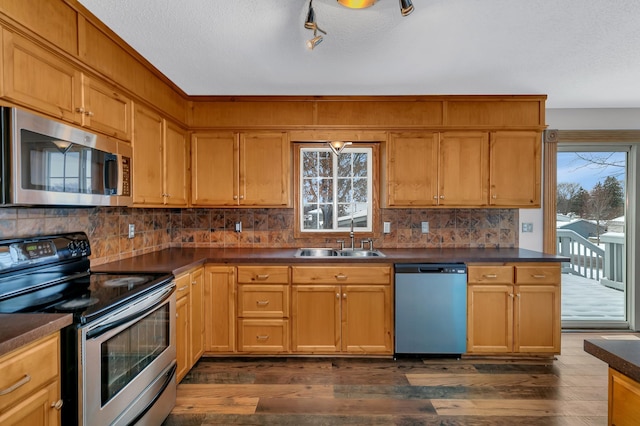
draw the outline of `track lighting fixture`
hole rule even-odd
[[[314,31],[314,37],[306,42],[307,47],[311,50],[323,41],[323,37],[317,35],[317,30],[326,35],[327,33],[318,27],[315,18],[315,12],[312,5],[312,0],[310,0],[307,16],[303,27]],[[337,0],[337,2],[343,6],[354,9],[360,9],[369,7],[375,4],[377,0]],[[411,0],[399,0],[401,15],[405,17],[412,13],[414,9],[414,7]]]
[[[412,4],[411,0],[400,0],[400,5],[401,15],[403,16],[407,16],[413,12],[414,8]]]
[[[333,153],[337,156],[341,153],[346,146],[351,145],[352,145],[352,142],[346,141],[327,141],[327,143],[331,149]]]

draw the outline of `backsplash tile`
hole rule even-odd
[[[299,239],[294,238],[294,209],[154,209],[111,207],[90,208],[14,208],[0,209],[0,238],[9,238],[79,231],[87,232],[92,246],[92,266],[170,247],[254,247],[258,248],[316,246],[336,246],[335,238],[318,237]],[[374,246],[378,248],[407,248],[476,247],[518,247],[518,209],[382,209],[379,216],[382,222],[391,222],[391,233],[382,235],[374,239]],[[129,224],[135,224],[135,238],[127,238]],[[421,233],[421,222],[429,222],[429,234]],[[242,222],[242,233],[235,232],[236,222]]]

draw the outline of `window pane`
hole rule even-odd
[[[319,191],[320,197],[319,201],[325,203],[333,203],[333,179],[329,178],[324,179],[320,179],[319,184]]]
[[[333,177],[333,160],[330,152],[318,152],[319,160],[319,165],[318,176],[323,177]]]
[[[367,177],[367,153],[356,153],[352,156],[354,157],[353,162],[353,173],[354,177]]]
[[[352,159],[352,154],[342,153],[338,158],[338,175],[341,177],[350,176],[352,171],[351,163]]]
[[[351,202],[351,179],[346,179],[342,178],[338,180],[338,197],[337,202],[342,203],[347,203]]]
[[[353,201],[355,202],[365,203],[369,200],[367,198],[368,194],[367,179],[365,178],[358,178],[353,180]]]
[[[302,198],[304,204],[310,203],[314,203],[318,201],[317,186],[317,179],[303,179],[303,189]]]
[[[318,160],[316,152],[303,152],[302,163],[303,163],[302,168],[302,173],[303,177],[314,177],[318,175]]]

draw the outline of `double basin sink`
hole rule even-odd
[[[383,253],[378,250],[350,249],[340,249],[342,250],[326,248],[302,248],[297,250],[294,256],[297,257],[320,258],[356,257],[386,257]]]

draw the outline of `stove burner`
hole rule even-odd
[[[105,287],[121,287],[128,286],[144,282],[146,279],[143,277],[136,277],[133,276],[129,277],[124,277],[116,278],[105,281],[102,285]]]
[[[75,310],[85,308],[97,304],[100,299],[93,297],[85,298],[87,297],[79,297],[81,298],[72,299],[62,303],[56,306],[56,310]]]

